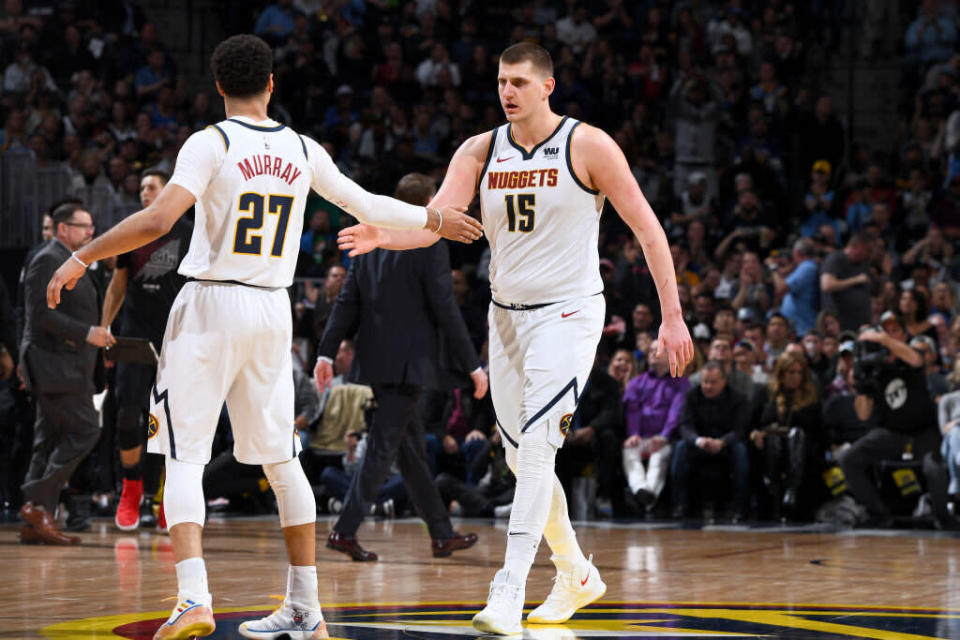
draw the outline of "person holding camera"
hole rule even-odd
[[[898,315],[888,310],[881,317],[881,329],[865,329],[859,336],[854,355],[854,374],[856,395],[854,406],[858,418],[865,421],[873,414],[875,426],[838,455],[838,461],[845,475],[848,487],[854,498],[866,508],[870,517],[866,524],[884,526],[891,524],[891,516],[871,475],[871,466],[884,460],[899,460],[908,449],[917,460],[940,445],[936,408],[927,389],[923,357],[906,343],[907,334]]]

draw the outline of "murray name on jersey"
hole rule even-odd
[[[278,156],[272,156],[268,154],[255,154],[247,157],[237,163],[245,181],[254,177],[267,174],[283,180],[292,186],[294,182],[301,174],[301,170],[288,161]]]

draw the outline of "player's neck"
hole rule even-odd
[[[267,104],[262,100],[258,98],[249,99],[225,98],[224,103],[226,118],[237,117],[246,117],[258,122],[268,120],[267,109]]]
[[[516,142],[528,149],[540,143],[554,132],[562,119],[562,116],[552,112],[548,107],[542,111],[522,120],[511,123],[511,135]]]

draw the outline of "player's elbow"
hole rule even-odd
[[[178,216],[174,216],[163,210],[151,207],[147,207],[144,211],[144,224],[145,230],[151,235],[158,237],[168,233],[172,228]]]

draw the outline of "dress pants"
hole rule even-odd
[[[96,445],[99,435],[99,420],[90,394],[50,394],[36,393],[37,412],[31,461],[22,489],[26,500],[43,507],[52,513],[56,507],[61,490],[76,468]]]
[[[353,477],[343,505],[343,511],[333,529],[345,537],[354,537],[369,508],[369,504],[376,500],[381,487],[389,474],[393,461],[397,461],[408,497],[419,515],[427,524],[431,538],[445,540],[452,537],[453,532],[447,511],[435,485],[426,459],[423,427],[417,413],[417,400],[421,388],[412,385],[376,384],[372,386],[377,403],[372,425],[367,436],[367,448],[359,467]]]

